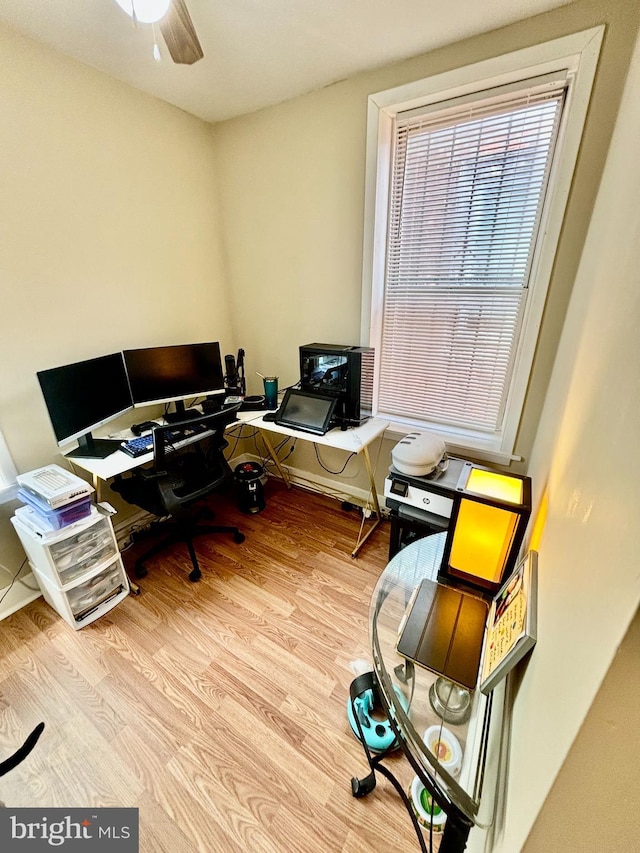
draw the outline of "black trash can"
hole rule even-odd
[[[264,472],[262,466],[254,462],[244,462],[236,466],[234,472],[236,484],[238,507],[243,513],[258,513],[266,507],[263,485],[261,481]]]

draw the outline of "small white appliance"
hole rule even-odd
[[[81,478],[55,464],[51,464],[17,476],[17,483],[25,490],[43,501],[53,509],[59,508],[68,504],[88,497],[94,492],[94,488]]]
[[[428,476],[438,469],[444,470],[447,460],[446,447],[444,441],[438,436],[432,433],[424,432],[414,432],[408,434],[396,444],[392,451],[392,458],[393,466],[400,472],[412,476],[419,477]]]

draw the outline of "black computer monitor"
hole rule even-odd
[[[130,410],[133,406],[122,353],[116,353],[38,372],[37,376],[59,447],[77,438],[80,446],[66,455],[76,457],[104,458],[119,448],[120,440],[96,439],[91,434],[93,430]]]
[[[184,399],[224,393],[224,379],[219,342],[209,342],[180,345],[146,348],[123,351],[133,400],[135,406],[174,402],[177,412],[184,414]]]

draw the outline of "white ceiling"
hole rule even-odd
[[[155,63],[152,54],[153,37],[151,25],[132,26],[132,21],[113,0],[0,0],[0,22],[57,50],[208,121],[218,121],[278,103],[353,75],[360,71],[379,67],[571,2],[567,0],[186,0],[206,57],[192,66],[177,66],[171,60],[158,31],[163,60]]]

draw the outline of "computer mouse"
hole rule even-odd
[[[131,427],[131,431],[135,436],[139,436],[145,432],[147,432],[159,425],[154,421],[147,421],[137,424],[133,424]]]

